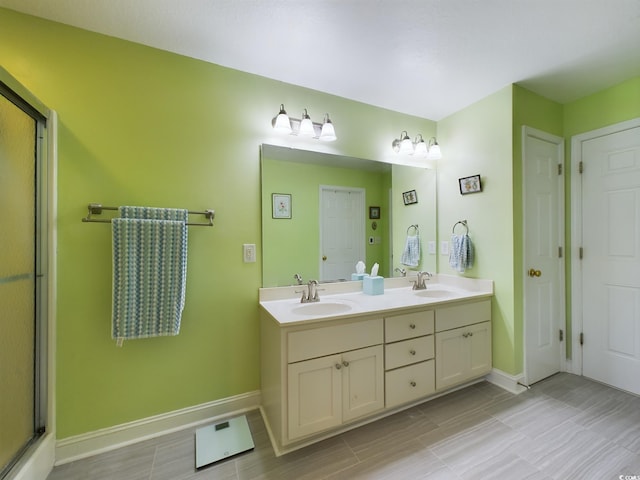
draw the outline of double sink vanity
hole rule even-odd
[[[384,295],[365,295],[360,281],[319,285],[320,302],[300,303],[301,286],[266,288],[260,290],[262,413],[276,454],[280,455],[435,397],[451,389],[480,379],[491,371],[491,313],[492,281],[435,274],[424,290],[412,290],[411,278],[402,277],[385,279]]]

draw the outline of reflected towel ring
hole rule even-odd
[[[412,224],[414,225],[410,225],[407,230],[407,235],[409,235],[410,231],[412,228],[415,229],[414,235],[415,234],[416,236],[419,232],[418,228],[418,224]]]
[[[467,223],[467,220],[463,220],[455,223],[452,230],[452,233],[455,234],[455,229],[458,224],[459,224],[463,225],[465,229],[466,229],[465,234],[468,234],[469,231]]]

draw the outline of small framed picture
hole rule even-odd
[[[292,219],[292,213],[291,194],[272,193],[272,218],[277,219]]]
[[[380,219],[380,207],[378,206],[370,206],[369,209],[369,219]]]
[[[459,179],[459,184],[460,192],[462,195],[466,194],[482,192],[481,179],[480,175],[475,175],[473,176],[465,177]]]
[[[404,205],[408,205],[418,203],[417,194],[416,195],[416,190],[410,190],[412,191],[403,192],[403,197]]]

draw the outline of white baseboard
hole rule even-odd
[[[514,376],[493,367],[492,371],[484,378],[489,382],[498,386],[514,394],[520,394],[527,390],[526,387],[519,383],[522,379],[522,375],[518,375]]]
[[[260,390],[239,395],[138,420],[59,440],[56,444],[55,453],[55,465],[59,465],[115,449],[169,433],[213,421],[259,408],[261,401]]]

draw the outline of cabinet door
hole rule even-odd
[[[440,390],[484,375],[491,370],[491,325],[489,321],[441,332],[436,333],[436,389]]]
[[[463,382],[466,377],[469,363],[468,354],[465,347],[466,343],[466,337],[463,337],[465,327],[441,332],[435,334],[436,358],[436,389],[442,389]]]
[[[339,354],[318,358],[288,365],[288,435],[290,440],[318,432],[341,424],[342,396],[342,359]]]
[[[341,354],[343,366],[342,370],[343,404],[342,418],[344,422],[375,412],[384,408],[384,382],[383,347],[379,345]]]
[[[491,371],[492,364],[491,343],[491,322],[483,322],[465,328],[469,335],[467,338],[470,350],[469,362],[470,360],[469,371],[469,377],[474,378],[485,375]]]

